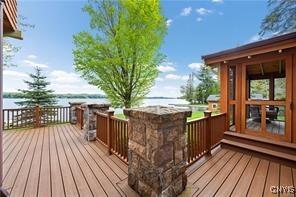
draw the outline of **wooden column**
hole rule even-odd
[[[207,119],[206,124],[206,145],[208,152],[209,155],[211,155],[211,151],[212,139],[211,124],[211,116],[212,112],[210,111],[206,111],[205,110],[204,115]]]
[[[41,106],[37,105],[35,107],[35,114],[34,112],[35,116],[35,128],[37,128],[41,126],[40,123],[40,107]]]
[[[220,109],[221,113],[228,113],[228,100],[229,102],[228,95],[228,66],[226,64],[222,63],[220,65]]]
[[[114,111],[113,110],[107,111],[107,132],[108,152],[110,156],[112,153],[111,149],[112,147],[112,121],[111,117],[114,115]]]

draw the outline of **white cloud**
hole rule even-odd
[[[23,64],[24,62],[25,66],[32,67],[47,68],[48,68],[48,65],[42,63],[38,63],[31,60],[25,59],[27,60],[23,60]]]
[[[183,16],[187,16],[190,15],[191,11],[192,11],[192,7],[188,7],[184,8],[181,12],[182,17]]]
[[[196,20],[197,22],[201,22],[203,19],[200,17],[199,16]]]
[[[223,0],[212,0],[213,3],[223,3]]]
[[[167,79],[174,80],[188,80],[188,75],[180,75],[172,74],[168,74],[164,77]]]
[[[203,64],[204,63],[192,63],[188,65],[188,67],[194,70],[199,70],[200,68]]]
[[[4,77],[14,77],[21,78],[19,77],[23,78],[27,78],[29,77],[28,74],[21,72],[10,70],[4,70],[3,73]]]
[[[167,90],[178,91],[180,88],[179,87],[171,86],[165,86],[164,89]]]
[[[173,67],[171,66],[158,66],[158,70],[162,72],[173,72],[177,70]]]
[[[80,76],[78,74],[71,72],[67,72],[60,70],[55,70],[50,73],[51,81],[54,83],[74,83],[81,82]]]
[[[79,84],[80,85],[74,84],[67,84],[57,83],[53,83],[51,84],[50,84],[49,88],[53,89],[56,93],[96,93],[103,94],[103,92],[99,90],[99,89],[94,86],[92,86],[88,84],[84,83],[84,86],[83,83]]]
[[[173,21],[172,19],[168,19],[166,22],[166,26],[169,27],[170,27]]]
[[[212,13],[214,11],[204,8],[200,8],[196,9],[196,12],[200,15],[204,15]]]
[[[38,57],[35,55],[31,54],[27,56],[27,59],[36,59]]]

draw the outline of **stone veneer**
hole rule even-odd
[[[186,118],[191,116],[191,110],[170,107],[156,106],[151,106],[142,108],[128,109],[124,110],[124,114],[129,118],[129,146],[128,157],[129,161],[128,170],[128,185],[142,196],[176,196],[181,193],[185,189],[187,182],[187,177],[185,173],[186,167],[186,163],[187,151],[185,135],[186,125]]]
[[[107,113],[107,112],[109,109],[110,105],[108,104],[103,104],[89,103],[85,103],[80,106],[84,109],[83,120],[84,125],[83,126],[83,130],[87,132],[87,131],[96,129],[96,117],[95,112]]]
[[[77,123],[76,108],[77,107],[79,107],[84,103],[86,102],[69,102],[70,108],[70,122],[71,124],[75,124]]]

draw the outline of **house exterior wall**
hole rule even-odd
[[[236,132],[242,132],[243,128],[242,120],[244,116],[243,116],[242,112],[243,104],[243,98],[242,99],[243,92],[247,90],[241,85],[243,80],[247,80],[242,77],[243,73],[241,68],[243,64],[250,62],[258,61],[267,59],[272,58],[282,58],[286,57],[292,61],[292,73],[287,73],[287,75],[290,75],[291,80],[291,86],[287,88],[287,96],[291,94],[291,105],[292,111],[291,109],[292,116],[287,123],[291,126],[291,140],[288,141],[296,144],[296,47],[284,50],[280,54],[278,51],[274,51],[249,58],[251,59],[245,58],[237,59],[220,63],[220,86],[221,90],[220,95],[221,99],[220,100],[220,106],[221,112],[228,114],[227,121],[227,125],[229,125],[229,108],[230,104],[234,104],[236,107],[235,115],[236,123]],[[229,66],[236,66],[237,70],[236,79],[236,97],[235,101],[231,101],[228,96],[229,92],[229,86],[228,82],[229,76],[228,70]]]

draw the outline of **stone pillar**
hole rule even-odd
[[[187,182],[187,177],[185,173],[187,152],[185,132],[186,130],[186,118],[191,116],[192,111],[188,109],[184,109],[169,107],[153,106],[124,110],[124,114],[129,118],[129,148],[128,157],[129,161],[128,172],[128,185],[142,196],[177,196],[185,189]]]
[[[107,113],[107,112],[109,109],[110,105],[108,104],[99,104],[89,103],[85,103],[80,106],[84,109],[83,121],[84,125],[83,126],[84,131],[95,130],[96,128],[96,117],[95,112]]]
[[[79,107],[84,103],[86,102],[69,102],[70,108],[70,123],[72,124],[76,124],[77,122],[76,107]]]

